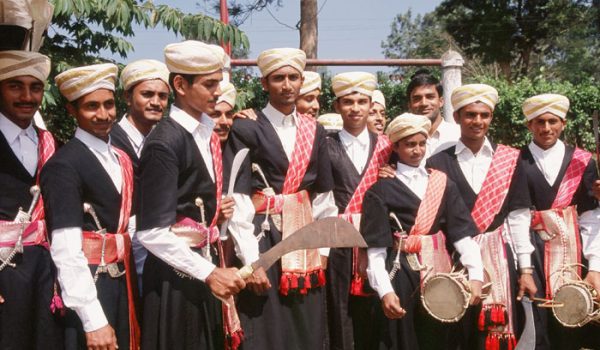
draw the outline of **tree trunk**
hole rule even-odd
[[[300,48],[305,51],[307,58],[317,58],[318,38],[318,22],[317,15],[318,11],[317,0],[301,0],[300,35]],[[317,67],[307,67],[307,70],[315,70]]]

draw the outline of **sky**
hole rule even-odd
[[[390,34],[392,21],[397,14],[405,13],[408,9],[412,9],[413,15],[431,12],[441,1],[435,0],[317,0],[320,11],[318,17],[318,30],[319,36],[318,57],[332,59],[351,59],[384,58],[381,43]],[[277,47],[299,47],[299,32],[288,27],[295,27],[300,17],[300,0],[286,0],[281,8],[271,4],[269,11],[255,12],[240,28],[248,37],[250,42],[250,58],[256,58],[262,50]],[[136,36],[130,40],[136,50],[128,55],[127,61],[131,61],[144,58],[163,60],[162,49],[169,43],[180,41],[183,39],[162,28],[146,29],[141,27],[136,30]],[[154,0],[155,5],[164,4],[178,8],[183,11],[193,13],[199,12],[218,17],[212,11],[211,5],[217,0]],[[330,71],[334,73],[350,70],[363,70],[371,72],[391,70],[380,67],[329,67]],[[117,61],[125,63],[121,57],[113,57]]]

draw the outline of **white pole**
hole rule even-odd
[[[448,122],[454,123],[453,112],[451,101],[451,95],[454,89],[462,85],[462,71],[461,71],[464,61],[460,54],[457,51],[449,50],[441,57],[442,63],[441,62],[442,70],[442,81],[444,100],[443,113],[444,119]]]

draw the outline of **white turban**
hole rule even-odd
[[[343,120],[340,114],[336,113],[329,113],[321,115],[317,118],[317,122],[323,126],[326,130],[342,130],[343,126]]]
[[[236,90],[233,84],[229,82],[223,81],[220,83],[220,87],[222,92],[217,101],[217,104],[223,102],[225,102],[231,106],[232,108],[235,107],[236,95]]]
[[[169,71],[164,63],[156,60],[148,59],[142,59],[128,64],[122,71],[120,79],[124,90],[126,91],[140,82],[148,80],[153,80],[158,79],[162,80],[165,84],[169,85]]]
[[[0,81],[19,76],[31,76],[45,83],[51,69],[50,60],[48,57],[36,52],[22,51],[0,51]]]
[[[27,36],[24,47],[12,48],[15,49],[22,49],[38,52],[43,42],[44,34],[49,26],[51,21],[54,10],[54,6],[46,0],[0,0],[0,24],[7,25],[13,25],[21,27],[31,31],[31,34]]]
[[[498,101],[498,93],[496,89],[486,84],[470,84],[468,85],[464,85],[457,88],[452,92],[451,101],[453,108],[456,111],[469,104],[477,102],[481,102],[490,107],[493,112]]]
[[[118,67],[110,63],[105,63],[81,67],[70,69],[56,76],[55,81],[62,95],[70,102],[74,101],[81,97],[99,89],[106,89],[114,91],[118,72]]]
[[[290,66],[299,71],[299,72],[303,72],[306,64],[306,56],[305,52],[299,49],[289,48],[274,48],[276,49],[271,49],[261,52],[257,59],[257,64],[264,78],[274,71],[285,66]]]
[[[303,95],[317,89],[321,89],[321,77],[319,73],[311,71],[306,71],[304,72],[303,73],[304,81],[299,93],[299,95]]]
[[[348,72],[335,75],[332,79],[332,88],[336,97],[339,98],[355,92],[357,92],[371,97],[377,86],[377,80],[373,74],[364,72]]]
[[[567,97],[557,94],[543,94],[531,97],[524,101],[522,108],[523,112],[527,119],[529,121],[545,113],[551,113],[564,120],[566,119],[566,115],[569,109],[570,103]]]
[[[222,71],[226,62],[226,55],[223,49],[219,46],[205,43],[193,40],[189,40],[181,42],[167,45],[164,49],[165,62],[170,72],[183,74],[196,75],[210,74],[215,72]]]
[[[408,113],[404,113],[393,120],[388,126],[386,132],[391,142],[394,143],[406,137],[421,133],[428,137],[431,126],[431,121],[425,116]]]
[[[384,109],[386,108],[386,104],[384,95],[383,94],[380,90],[374,90],[372,96],[372,103],[377,103],[384,107]]]

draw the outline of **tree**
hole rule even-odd
[[[55,7],[51,27],[53,35],[47,38],[40,51],[50,57],[52,62],[52,72],[51,77],[71,67],[110,61],[100,56],[103,49],[125,58],[133,48],[132,44],[126,39],[134,36],[134,25],[141,25],[147,28],[162,26],[188,39],[231,42],[233,47],[249,47],[247,36],[233,25],[225,25],[215,19],[205,15],[184,13],[177,9],[164,5],[155,5],[151,0],[143,3],[133,0],[49,0]],[[42,111],[49,126],[61,140],[67,140],[74,129],[74,121],[66,115],[63,105],[63,101],[52,79],[50,79],[45,97]]]

